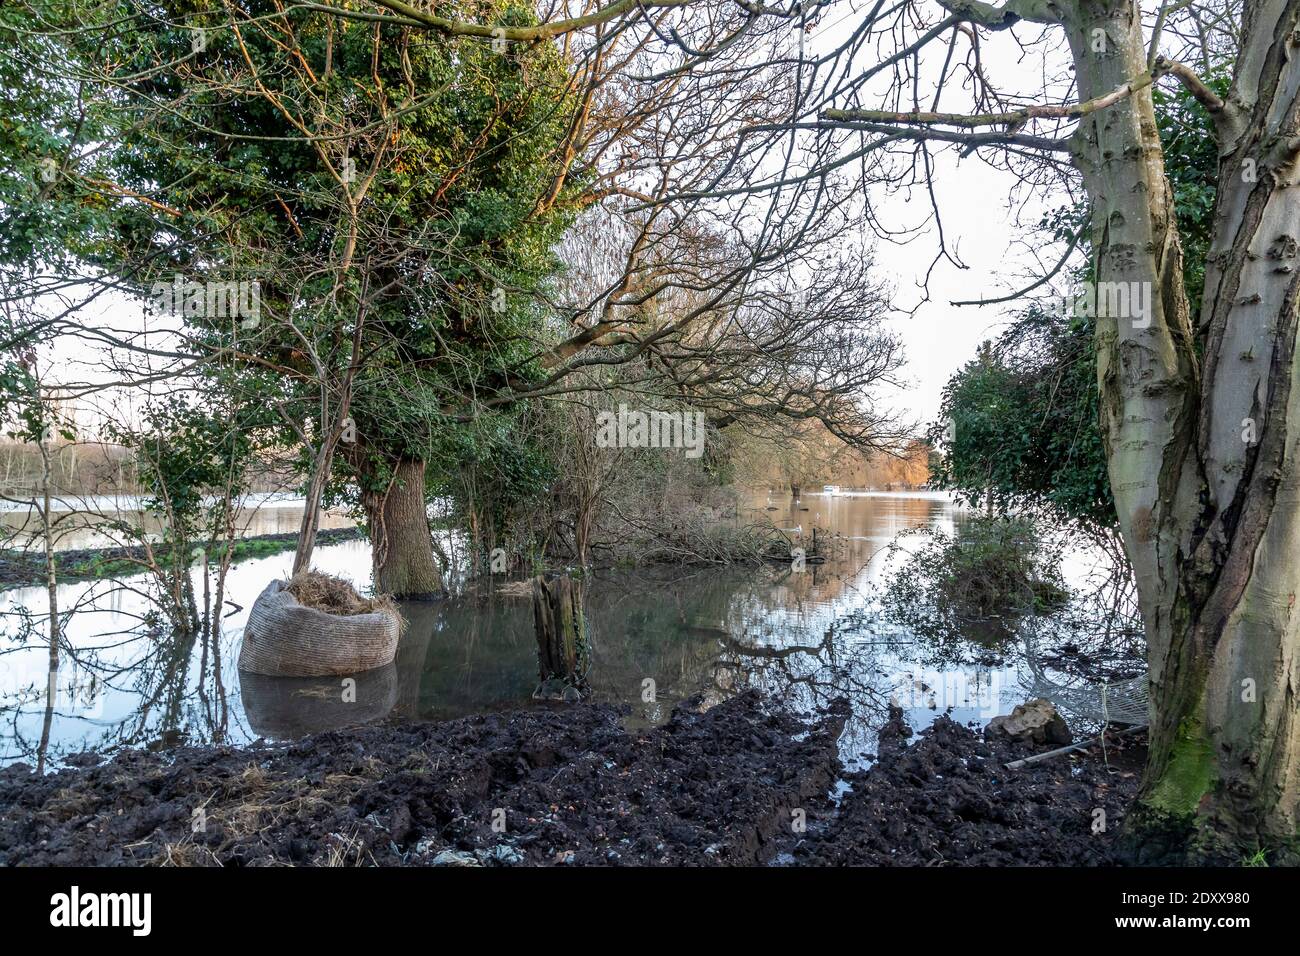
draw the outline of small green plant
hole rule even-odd
[[[1243,858],[1241,865],[1244,867],[1268,867],[1267,852],[1264,848],[1259,848],[1254,851]]]
[[[888,584],[882,598],[888,619],[942,645],[973,641],[986,647],[995,647],[1011,637],[1017,621],[1032,614],[1046,614],[1062,609],[1071,598],[1058,572],[1059,556],[1045,544],[1034,523],[1026,519],[973,517],[951,534],[933,528],[920,532],[930,538],[920,548],[912,550]],[[905,553],[902,540],[890,546],[894,554]]]

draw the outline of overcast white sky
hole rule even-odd
[[[1025,247],[1025,225],[1035,224],[1043,211],[1063,204],[1065,197],[1021,192],[1015,197],[1022,205],[1011,207],[1016,178],[985,163],[976,153],[960,161],[951,147],[935,155],[932,182],[947,241],[968,268],[962,271],[943,259],[929,276],[929,298],[913,314],[894,323],[906,350],[905,388],[881,392],[881,397],[923,427],[936,418],[941,392],[949,377],[975,354],[982,340],[995,336],[1017,304],[953,307],[951,301],[996,297],[1026,285],[1025,276],[1044,274],[1043,262]],[[1023,23],[1014,29],[1025,46],[1018,44],[1010,31],[985,35],[981,44],[983,70],[1002,92],[1033,102],[1047,102],[1044,78],[1068,75],[1069,62],[1062,35],[1049,32],[1050,42],[1041,45],[1031,42],[1043,35],[1042,28]],[[881,277],[893,284],[897,307],[910,309],[925,296],[920,287],[939,247],[933,227],[904,246],[877,240],[875,250]],[[909,201],[881,190],[869,197],[878,218],[892,226],[919,224],[931,212],[930,202],[923,190],[915,190]],[[836,11],[825,26],[818,29],[813,49],[820,52],[842,45],[859,16]],[[970,102],[959,85],[951,83],[944,89],[940,110],[956,112],[968,109]],[[922,77],[937,78],[945,45],[934,42],[923,60]],[[1051,265],[1065,248],[1038,251]],[[921,97],[926,103],[935,90],[921,83]],[[965,49],[959,45],[956,61],[965,58]]]
[[[959,270],[945,259],[936,266],[929,280],[929,298],[912,315],[897,320],[895,326],[905,344],[907,388],[881,395],[925,425],[937,417],[941,391],[951,375],[975,354],[981,341],[995,336],[1016,304],[953,307],[949,302],[1002,295],[1034,265],[1018,242],[1024,235],[1007,206],[1012,178],[971,156],[958,165],[948,153],[936,161],[935,191],[944,219],[945,234],[969,269]],[[895,288],[896,305],[910,307],[924,297],[919,286],[937,250],[936,238],[930,234],[902,247],[878,241],[875,252],[883,274]]]

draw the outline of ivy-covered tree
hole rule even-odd
[[[555,171],[572,159],[563,148],[571,110],[563,51],[550,44],[509,46],[472,40],[454,44],[420,30],[252,0],[234,16],[183,0],[150,6],[129,2],[68,11],[33,3],[45,35],[64,35],[71,76],[113,106],[108,185],[100,193],[112,214],[85,228],[78,251],[160,311],[176,311],[184,346],[205,369],[221,368],[225,384],[260,398],[269,424],[303,448],[311,535],[312,504],[327,490],[360,506],[373,539],[376,587],[401,596],[434,595],[443,588],[426,520],[426,486],[448,487],[458,450],[471,446],[486,417],[518,413],[489,399],[527,386],[532,352],[548,318],[536,295],[557,266],[551,251],[571,216]],[[254,314],[212,313],[210,289],[223,281],[255,287]],[[527,23],[535,16],[525,4],[444,5],[482,22]],[[96,190],[82,169],[71,168],[61,177],[64,194]],[[210,294],[193,309],[185,282]]]

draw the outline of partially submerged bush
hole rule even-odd
[[[389,595],[367,597],[361,596],[347,580],[317,571],[309,570],[298,574],[289,580],[286,589],[302,605],[337,615],[350,616],[382,611],[400,616],[397,605]]]
[[[1029,615],[1054,612],[1063,608],[1070,598],[1059,572],[1059,555],[1045,545],[1035,525],[1026,519],[973,517],[953,535],[934,529],[922,531],[932,539],[910,555],[888,585],[883,600],[887,616],[922,636],[944,641],[956,639],[972,640],[993,646],[1011,637],[1016,621]],[[902,546],[896,542],[890,549],[901,552]]]

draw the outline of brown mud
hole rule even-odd
[[[1000,763],[1029,752],[1009,744],[986,744],[974,733],[943,718],[909,745],[898,715],[882,733],[879,758],[870,771],[844,776],[835,745],[849,710],[840,704],[811,724],[766,707],[749,692],[699,714],[688,700],[663,727],[629,733],[617,709],[598,705],[526,709],[437,723],[384,725],[319,734],[292,744],[124,752],[107,762],[89,754],[68,761],[78,765],[38,778],[23,764],[0,771],[0,865],[749,865],[769,863],[887,865],[1107,864],[1115,861],[1114,836],[1137,782],[1136,748],[1110,754],[1110,772],[1098,753],[1060,758],[1020,771],[1004,771]],[[1096,807],[1106,810],[1106,829],[1093,833]],[[845,780],[852,789],[835,804]]]

